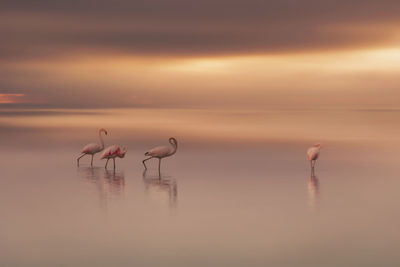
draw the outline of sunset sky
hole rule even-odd
[[[400,1],[373,1],[369,0],[337,1],[306,0],[302,1],[243,1],[227,0],[217,1],[159,0],[131,1],[9,1],[1,2],[0,15],[0,32],[3,37],[0,46],[0,107],[105,108],[125,107],[234,108],[264,108],[273,107],[296,108],[327,107],[366,108],[398,108],[400,76]]]

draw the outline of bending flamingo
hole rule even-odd
[[[77,158],[77,164],[79,167],[79,161],[83,156],[87,155],[91,155],[91,166],[93,166],[93,158],[94,154],[95,154],[102,151],[104,148],[104,143],[101,134],[103,132],[104,132],[106,136],[108,133],[106,132],[108,131],[103,128],[99,129],[99,134],[100,144],[96,143],[91,143],[86,145],[81,151],[82,155]]]
[[[116,166],[115,163],[115,157],[124,158],[127,151],[127,150],[125,147],[121,149],[120,146],[114,145],[107,147],[104,151],[101,156],[101,159],[103,159],[107,158],[107,163],[106,161],[105,169],[107,169],[107,167],[109,159],[113,159],[114,166],[114,170]]]
[[[150,156],[150,157],[142,161],[145,168],[146,170],[147,168],[145,162],[153,158],[158,158],[159,162],[158,169],[160,172],[161,163],[161,159],[167,157],[171,156],[175,154],[177,150],[178,144],[177,140],[175,138],[171,137],[170,139],[169,137],[169,142],[172,146],[172,150],[171,148],[166,146],[162,146],[156,147],[152,149],[145,153],[145,156]]]
[[[318,143],[311,147],[307,150],[308,159],[310,160],[311,168],[313,170],[315,166],[316,160],[318,159],[321,147],[322,147],[321,144]]]

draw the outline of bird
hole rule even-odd
[[[99,134],[100,144],[96,143],[92,143],[85,145],[81,151],[82,155],[80,155],[77,159],[77,164],[79,167],[79,161],[82,157],[86,155],[90,155],[92,156],[91,161],[91,166],[93,166],[93,158],[94,154],[101,152],[104,148],[104,141],[103,141],[101,133],[104,132],[106,136],[109,133],[104,128],[100,128],[102,129],[99,129]]]
[[[320,150],[322,146],[322,145],[318,143],[308,149],[307,152],[308,158],[310,162],[311,166],[312,171],[313,170],[315,166],[316,160],[317,160],[319,156]]]
[[[142,162],[145,168],[146,170],[147,168],[145,162],[153,158],[157,158],[159,161],[158,169],[160,173],[161,163],[161,159],[167,157],[171,156],[175,154],[177,150],[178,144],[177,140],[175,138],[171,137],[170,139],[169,137],[169,142],[172,146],[172,148],[167,146],[159,146],[152,149],[148,151],[143,155],[147,156],[151,156],[148,158],[143,160]]]
[[[127,151],[127,150],[124,146],[121,150],[121,147],[117,145],[113,145],[108,147],[103,151],[103,152],[100,159],[107,159],[107,161],[105,165],[105,169],[107,169],[107,167],[109,159],[113,159],[114,166],[114,170],[116,166],[115,163],[115,157],[124,158]]]

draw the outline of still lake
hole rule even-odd
[[[372,109],[268,110],[193,110],[171,109],[63,110],[5,110],[0,110],[0,136],[2,141],[0,188],[0,266],[278,266],[400,266],[400,176],[400,111]],[[90,158],[83,157],[79,168],[76,164],[76,158],[84,144],[98,141],[97,131],[102,126],[111,133],[105,138],[106,145],[119,144],[129,148],[125,159],[117,159],[117,170],[104,169],[105,162],[95,156],[94,167],[89,166]],[[146,150],[158,145],[168,145],[169,136],[177,137],[179,144],[177,154],[163,161],[161,176],[157,170],[157,161],[149,162],[150,169],[145,173],[141,161]],[[323,147],[313,176],[306,158],[306,149],[316,142],[321,142]]]

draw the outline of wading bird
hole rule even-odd
[[[101,134],[103,132],[104,132],[106,136],[108,133],[106,132],[108,131],[103,128],[99,129],[99,134],[100,144],[96,143],[91,143],[86,145],[81,151],[82,155],[77,158],[77,164],[79,167],[79,161],[83,156],[87,155],[91,155],[91,166],[93,166],[93,158],[94,154],[95,154],[102,151],[104,148],[104,143]]]
[[[101,156],[101,159],[107,159],[107,161],[105,165],[105,169],[107,169],[107,167],[109,159],[113,159],[114,166],[114,170],[116,166],[115,163],[115,157],[124,158],[127,151],[127,150],[125,147],[121,149],[120,146],[114,145],[111,146],[107,147],[104,151]]]
[[[150,157],[142,161],[145,168],[146,170],[147,168],[145,162],[153,158],[157,158],[159,161],[158,169],[160,173],[161,161],[161,159],[167,157],[171,156],[176,153],[178,145],[177,141],[175,138],[171,137],[170,139],[169,137],[169,142],[172,146],[172,150],[171,147],[163,146],[156,147],[152,149],[145,153],[145,156],[150,156]]]
[[[316,160],[318,159],[320,150],[322,146],[320,146],[322,145],[318,143],[311,147],[307,150],[308,159],[310,160],[311,168],[313,170],[315,166]]]

